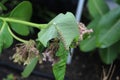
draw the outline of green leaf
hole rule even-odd
[[[6,78],[3,78],[3,80],[14,80],[15,76],[12,74],[8,74]]]
[[[57,35],[57,29],[56,31],[55,27],[49,27],[45,29],[42,29],[38,34],[38,40],[46,47],[47,46],[47,42],[53,38],[57,37],[58,33]]]
[[[22,2],[13,9],[10,15],[11,18],[20,19],[20,20],[29,21],[31,17],[32,13],[32,6],[30,2],[28,1],[24,1]],[[19,34],[25,36],[29,34],[29,28],[25,25],[20,24],[16,23],[14,23],[10,22],[10,24],[13,30]]]
[[[60,61],[53,65],[53,72],[56,80],[64,80],[65,73],[66,69],[66,64],[68,52],[67,50],[66,52],[66,48],[65,50],[63,43],[60,43],[59,47],[60,45],[58,52],[57,50],[56,57],[57,55],[60,59]]]
[[[100,17],[102,16],[109,11],[109,9],[106,3],[105,4],[105,0],[88,0],[88,9],[90,13],[93,18]]]
[[[4,45],[0,42],[1,43],[0,46],[0,55],[2,51],[2,47]]]
[[[87,52],[94,50],[96,47],[96,35],[95,37],[96,28],[100,20],[101,19],[97,18],[93,20],[87,27],[87,28],[92,29],[93,29],[93,34],[92,32],[90,37],[86,39],[81,41],[80,44],[80,48],[82,51]]]
[[[8,26],[9,27],[7,23],[2,21],[0,21],[0,51],[1,53],[2,49],[7,48],[11,46],[13,42],[13,38],[10,34],[8,30]]]
[[[102,61],[107,64],[111,64],[118,56],[119,52],[120,42],[117,42],[117,43],[107,48],[101,49],[99,49],[100,53],[99,54]]]
[[[91,37],[86,39],[80,42],[80,50],[86,52],[88,52],[94,50],[96,48],[96,44],[95,40],[96,42],[96,37],[94,36]]]
[[[4,4],[9,0],[2,0],[0,1],[3,5]]]
[[[38,61],[38,57],[34,57],[31,61],[31,63],[27,65],[22,73],[22,77],[25,78],[29,76],[35,67]]]
[[[120,0],[114,0],[119,4],[120,4]]]
[[[96,33],[97,42],[97,46],[101,48],[105,48],[110,46],[115,43],[119,40],[120,40],[120,7],[117,8],[111,11],[102,17],[98,25]]]
[[[71,43],[73,40],[74,39],[79,36],[79,31],[78,26],[76,22],[75,18],[73,14],[69,12],[68,12],[64,15],[65,14],[60,14],[52,20],[49,24],[47,29],[43,29],[43,30],[39,32],[38,36],[38,40],[45,46],[47,46],[48,41],[53,38],[59,38],[63,41],[64,45],[66,48],[67,49],[69,49],[69,47]]]
[[[6,11],[8,9],[6,8],[8,7],[4,6],[5,5],[0,2],[0,7],[3,8],[1,9]]]
[[[91,21],[87,27],[88,28],[89,28],[93,29],[93,33],[91,33],[91,37],[84,40],[80,42],[80,49],[85,52],[88,52],[94,50],[96,47],[96,34],[95,36],[97,29],[96,29],[98,26],[98,24],[102,16],[104,16],[104,14],[106,14],[109,10],[107,5],[104,0],[89,0],[88,3],[88,7],[89,11],[94,18],[95,19]]]

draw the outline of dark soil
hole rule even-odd
[[[103,65],[101,62],[98,56],[99,55],[91,55],[84,53],[82,53],[78,50],[80,49],[75,49],[75,54],[74,52],[72,63],[69,65],[67,65],[66,76],[66,80],[104,80],[100,78],[103,74],[102,69],[103,71],[103,66],[105,67],[105,70],[108,70],[109,66]],[[54,78],[52,72],[52,68],[51,64],[46,62],[40,65],[38,64],[33,72],[28,78],[24,79],[22,79],[20,75],[24,67],[20,65],[13,63],[12,60],[9,59],[9,57],[13,55],[14,52],[12,48],[8,48],[10,49],[5,49],[0,57],[0,80],[1,80],[7,76],[8,74],[12,73],[16,79],[17,80],[54,80]],[[120,72],[118,71],[120,70],[119,67],[120,67],[117,63],[120,63],[118,62],[116,63],[114,64],[117,65],[114,72],[113,79],[111,80],[120,80],[119,77]],[[117,78],[119,79],[116,79]]]

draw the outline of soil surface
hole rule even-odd
[[[103,66],[104,68],[104,72],[107,73],[110,66],[108,65],[106,65],[102,64],[98,56],[99,55],[95,55],[98,53],[96,53],[93,55],[92,55],[85,53],[80,52],[78,48],[77,49],[76,48],[73,56],[72,63],[68,65],[67,66],[65,80],[103,80],[101,76],[103,75]],[[10,49],[5,49],[0,57],[0,80],[3,80],[1,79],[6,78],[7,75],[11,73],[14,75],[15,79],[16,80],[54,80],[54,78],[52,72],[52,67],[50,63],[44,62],[44,63],[40,65],[38,64],[33,72],[28,78],[24,79],[22,79],[20,75],[24,67],[21,65],[16,64],[12,62],[13,61],[8,58],[13,55],[14,52],[12,48],[8,48]],[[119,69],[120,71],[119,67],[120,67],[119,63],[120,63],[119,61],[117,61],[114,63],[116,67],[114,71],[114,75],[113,73],[112,78],[111,80],[120,80],[119,78],[120,74]],[[105,79],[108,80],[110,79]]]

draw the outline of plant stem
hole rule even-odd
[[[9,27],[8,25],[8,30],[13,37],[17,40],[24,43],[29,42],[26,40],[24,40],[20,38],[15,35],[14,34]]]
[[[16,19],[12,18],[6,18],[0,17],[1,20],[8,22],[10,22],[22,24],[34,27],[40,29],[47,28],[47,25],[49,24],[39,24],[26,21]]]

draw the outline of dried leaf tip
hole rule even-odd
[[[42,62],[42,60],[40,56],[39,51],[36,47],[36,44],[34,40],[30,40],[26,43],[23,43],[17,44],[15,48],[16,52],[13,56],[12,59],[14,59],[14,62],[21,64],[22,63],[25,65],[29,64],[34,57],[38,57],[39,58],[39,62]]]
[[[57,51],[59,47],[59,46],[57,42],[53,42],[49,44],[51,45],[42,53],[43,57],[43,61],[48,61],[52,63],[53,66],[58,60],[59,59],[55,54]]]
[[[83,36],[86,34],[89,34],[94,31],[91,29],[87,29],[87,27],[84,27],[86,26],[82,23],[79,23],[78,25],[79,29],[80,37],[79,36],[80,41],[83,40]]]

